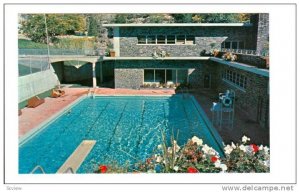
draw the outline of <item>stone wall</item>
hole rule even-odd
[[[265,51],[268,51],[269,45],[268,46],[269,40],[269,14],[267,13],[261,13],[263,14],[259,14],[258,26],[257,35],[257,53],[262,54],[264,54]]]
[[[235,107],[237,107],[247,112],[251,121],[259,122],[261,126],[265,128],[269,128],[269,99],[268,88],[269,78],[265,77],[252,73],[241,70],[231,67],[219,64],[217,64],[218,66],[216,70],[216,78],[212,81],[213,85],[217,92],[224,92],[228,89],[234,90],[236,94],[236,103]],[[234,71],[247,77],[247,86],[245,90],[243,90],[223,80],[222,79],[222,73],[228,69]]]
[[[200,52],[205,49],[206,50],[211,50],[211,43],[215,43],[215,48],[220,49],[223,41],[244,41],[245,43],[246,49],[253,49],[253,42],[251,37],[252,31],[252,27],[121,27],[120,30],[120,56],[126,57],[131,56],[135,56],[144,57],[151,56],[157,48],[164,50],[169,53],[171,57],[182,56],[200,56]],[[138,45],[138,41],[137,36],[142,35],[195,35],[195,44],[193,45]]]
[[[254,55],[250,55],[234,53],[235,54],[237,55],[237,60],[236,62],[247,64],[252,66],[256,66],[256,67],[265,69],[269,67],[267,64],[266,59],[262,58],[262,56]],[[220,57],[226,52],[220,52]]]
[[[189,77],[189,83],[192,88],[203,88],[204,84],[204,75],[206,74],[213,73],[212,66],[208,64],[210,61],[180,61],[176,60],[172,61],[168,60],[135,60],[129,61],[116,61],[114,65],[115,65],[115,88],[138,88],[143,85],[144,79],[144,69],[184,69],[188,69]]]

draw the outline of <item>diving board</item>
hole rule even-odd
[[[57,173],[64,173],[68,172],[67,170],[71,168],[74,173],[76,173],[76,172],[82,163],[90,152],[94,146],[96,142],[95,140],[83,140],[80,144],[75,150],[69,157],[62,166],[58,169]]]

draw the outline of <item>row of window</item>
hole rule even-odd
[[[225,41],[221,44],[221,48],[232,49],[245,49],[245,43],[242,41]]]
[[[222,75],[223,80],[229,81],[231,83],[240,88],[245,89],[246,89],[247,85],[247,77],[236,72],[229,70],[225,70],[225,71]]]
[[[186,69],[144,69],[144,82],[147,83],[164,83],[168,84],[173,83],[187,83],[188,81],[188,70]]]
[[[182,45],[186,44],[187,45],[191,45],[195,44],[195,36],[189,35],[141,35],[139,36],[138,37],[138,44],[171,44]]]

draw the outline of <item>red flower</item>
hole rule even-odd
[[[211,159],[211,160],[214,164],[218,159],[216,156],[212,156]]]
[[[197,173],[199,171],[197,169],[193,167],[189,167],[187,170],[188,173]]]
[[[256,153],[259,149],[259,147],[257,145],[253,144],[250,145],[254,153]]]
[[[103,165],[100,165],[99,167],[99,171],[102,173],[106,173],[107,171],[107,166]]]

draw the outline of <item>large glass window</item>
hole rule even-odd
[[[138,36],[138,44],[146,44],[146,36]]]
[[[231,47],[231,42],[225,42],[225,47],[226,49],[230,49]]]
[[[238,42],[232,42],[232,44],[231,48],[233,49],[237,49],[238,47]]]
[[[176,70],[174,69],[172,70],[166,70],[166,74],[167,74],[166,78],[167,84],[171,84],[174,83],[175,85],[176,81]]]
[[[165,43],[166,39],[164,35],[158,35],[157,38],[157,44],[166,44],[166,41]]]
[[[222,79],[240,88],[245,89],[246,89],[247,85],[247,77],[234,71],[228,70],[226,70],[222,76],[224,78]]]
[[[167,38],[167,44],[175,44],[175,35],[168,35]]]
[[[147,83],[156,83],[163,84],[167,83],[168,85],[172,84],[181,83],[187,83],[188,81],[188,69],[144,69],[144,82]]]
[[[158,69],[156,69],[155,72],[155,82],[160,83],[165,83],[165,70],[163,69],[164,70]]]
[[[152,69],[145,69],[144,72],[144,82],[154,82],[154,70]]]
[[[177,35],[176,44],[185,44],[185,35]]]
[[[149,36],[147,36],[147,44],[156,44],[156,37],[153,35]]]
[[[190,44],[195,44],[195,36],[188,35],[186,38],[186,44],[192,45]]]
[[[239,44],[239,49],[245,49],[245,47],[244,42],[240,41]]]

